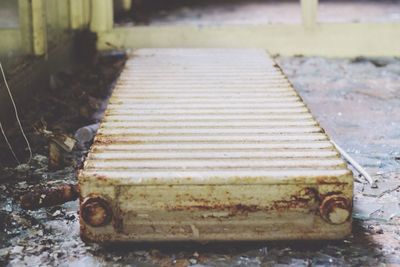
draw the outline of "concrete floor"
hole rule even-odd
[[[338,144],[346,148],[349,153],[372,173],[391,171],[400,167],[398,159],[400,155],[399,143],[400,133],[400,115],[399,111],[400,103],[400,70],[399,59],[373,59],[369,60],[363,59],[348,60],[293,57],[295,58],[279,58],[278,60],[285,72],[292,80],[294,85],[310,108],[312,112],[333,140],[337,140]]]
[[[398,120],[400,112],[400,59],[359,59],[355,60],[293,57],[295,58],[276,58],[313,113],[332,138],[370,171],[378,181],[375,189],[360,181],[355,184],[354,234],[343,241],[331,242],[229,243],[204,245],[194,244],[149,244],[101,247],[97,245],[86,245],[79,239],[78,202],[70,202],[59,207],[30,212],[22,211],[16,201],[2,194],[7,191],[9,196],[30,187],[29,181],[19,180],[1,186],[1,203],[0,218],[7,226],[0,235],[0,265],[17,266],[196,266],[382,266],[400,266],[400,209],[399,205],[400,199],[400,125]],[[41,177],[40,184],[73,182],[76,178],[74,169],[71,165],[57,172],[47,171],[46,154],[40,154],[35,157],[31,167],[34,175]],[[15,169],[18,175],[24,175],[24,166]],[[97,77],[85,73],[84,77]],[[61,112],[61,122],[66,114]]]

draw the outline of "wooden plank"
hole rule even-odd
[[[83,18],[83,23],[85,28],[89,25],[90,21],[91,7],[91,0],[82,0]]]
[[[152,26],[120,27],[108,32],[100,32],[98,39],[98,46],[100,50],[136,48],[153,48],[195,47],[248,48],[263,48],[274,54],[279,54],[288,56],[299,55],[338,57],[371,56],[400,56],[400,23],[367,24],[347,23],[345,24],[319,24],[311,31],[307,30],[301,25],[230,26],[209,26],[205,27],[187,26]]]
[[[90,21],[91,11],[91,6],[93,5],[90,0],[70,0],[71,28],[74,29],[82,29],[88,27]],[[97,0],[95,4],[96,6],[97,2]]]
[[[66,29],[70,28],[70,22],[71,18],[70,9],[70,4],[69,0],[58,0],[57,3],[58,25],[60,29]]]
[[[45,2],[42,0],[19,0],[19,11],[21,34],[22,46],[25,53],[31,54],[39,56],[41,55],[45,55],[47,50],[47,34],[46,25]]]
[[[129,12],[132,8],[133,4],[133,1],[131,0],[116,0],[112,3],[114,3],[114,14],[118,14],[125,13]]]
[[[45,55],[47,51],[47,34],[46,21],[45,4],[44,0],[32,0],[32,15],[33,35],[33,39],[34,55]]]
[[[132,7],[132,0],[121,0],[122,2],[122,7],[124,11],[129,11]]]
[[[311,29],[315,27],[316,25],[317,16],[318,0],[301,0],[302,18],[304,27],[307,29]]]
[[[90,23],[90,27],[91,31],[96,32],[103,32],[111,30],[113,27],[114,22],[113,9],[113,1],[111,0],[91,0],[92,8],[92,14]]]
[[[84,23],[84,15],[82,1],[80,0],[70,0],[70,23],[71,29],[81,29]]]
[[[23,51],[28,54],[33,54],[33,44],[32,40],[33,40],[32,18],[32,8],[30,2],[27,0],[18,0],[19,12],[20,27],[21,35],[21,42]]]

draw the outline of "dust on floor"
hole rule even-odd
[[[121,67],[121,59],[106,60],[107,64],[95,64],[88,73],[81,70],[63,73],[53,78],[45,102],[39,99],[34,114],[27,115],[24,121],[34,145],[35,157],[30,166],[21,165],[16,168],[4,168],[1,173],[0,198],[0,265],[17,266],[220,266],[384,266],[388,264],[400,264],[400,214],[399,209],[400,191],[400,120],[400,59],[358,59],[354,60],[294,57],[276,58],[318,120],[332,138],[371,172],[379,182],[372,188],[364,183],[356,183],[354,222],[353,235],[343,241],[333,242],[224,243],[202,245],[189,243],[177,244],[147,244],[103,247],[85,244],[79,239],[78,202],[74,201],[60,206],[36,211],[23,211],[15,199],[22,192],[30,190],[36,183],[41,186],[76,181],[75,169],[80,165],[87,148],[81,147],[66,153],[64,167],[57,171],[49,171],[48,163],[47,137],[43,136],[43,129],[53,132],[60,128],[63,133],[71,136],[79,127],[96,122],[96,110],[107,95],[107,90]],[[56,87],[67,91],[63,95],[52,92]],[[33,131],[33,125],[28,123],[35,117],[35,129],[40,131]],[[102,88],[98,96],[96,88]]]

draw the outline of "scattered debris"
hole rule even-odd
[[[355,197],[354,204],[354,208],[353,217],[358,219],[367,220],[389,221],[395,217],[400,215],[400,193],[398,192],[400,188],[400,175],[389,176],[389,173],[385,175],[377,176],[373,185],[363,184],[360,189],[360,194]]]
[[[372,185],[373,184],[373,180],[372,178],[365,169],[352,158],[349,154],[333,141],[331,141],[336,148],[343,157],[349,164],[353,166],[354,169],[368,181],[368,183]]]
[[[371,215],[379,210],[383,207],[383,205],[375,202],[377,200],[374,198],[362,198],[356,197],[353,204],[354,208],[353,213],[353,218],[361,219],[363,220],[367,220],[371,218]]]
[[[95,123],[97,124],[94,124],[82,127],[77,130],[75,134],[75,138],[80,146],[84,146],[87,143],[92,141],[96,133],[99,128],[100,124],[99,123]]]
[[[377,212],[371,214],[370,219],[379,220],[388,222],[389,221],[397,216],[400,216],[400,203],[398,200],[395,202],[389,202],[383,203],[383,207]]]
[[[20,199],[21,206],[25,209],[34,210],[45,207],[50,207],[63,204],[66,202],[71,201],[78,199],[79,195],[79,190],[78,185],[74,184],[65,184],[67,185],[62,185],[54,188],[50,188],[34,190],[21,196]]]
[[[49,89],[37,90],[29,103],[21,109],[21,118],[35,154],[30,164],[13,165],[14,161],[9,159],[8,153],[0,153],[0,266],[30,266],[69,265],[68,256],[78,257],[95,249],[87,246],[79,239],[78,201],[70,201],[77,198],[76,171],[81,165],[90,145],[90,141],[82,146],[77,146],[73,137],[76,130],[86,125],[98,123],[99,116],[96,104],[96,98],[102,101],[101,108],[105,108],[105,104],[110,93],[110,86],[115,80],[125,61],[121,56],[116,57],[112,56],[99,57],[93,65],[58,73],[51,78]],[[23,141],[17,131],[11,128],[9,135],[18,155],[26,154]],[[80,114],[80,107],[86,105],[92,106],[90,112],[87,117]],[[4,145],[0,139],[0,149],[7,149]],[[22,207],[30,209],[25,211]],[[97,119],[92,118],[97,114]],[[52,208],[41,208],[47,206]]]
[[[362,193],[364,196],[368,196],[380,198],[381,197],[385,194],[389,193],[396,190],[400,188],[400,181],[399,177],[394,177],[386,179],[381,178],[376,180],[372,186],[364,185],[362,189]]]
[[[70,153],[73,149],[75,145],[76,141],[68,136],[63,134],[59,134],[51,137],[49,141],[49,169],[52,170],[57,170],[61,169],[67,165],[65,161],[65,153]]]

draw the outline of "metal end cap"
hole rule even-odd
[[[329,223],[337,225],[342,224],[346,222],[350,219],[351,215],[352,207],[351,201],[347,198],[343,196],[336,195],[332,195],[324,198],[320,206],[320,213],[323,219]]]
[[[93,197],[88,197],[84,199],[81,205],[81,216],[84,222],[89,225],[93,227],[97,227],[104,226],[110,223],[112,218],[112,210],[110,205],[108,201],[104,198],[99,196]]]

